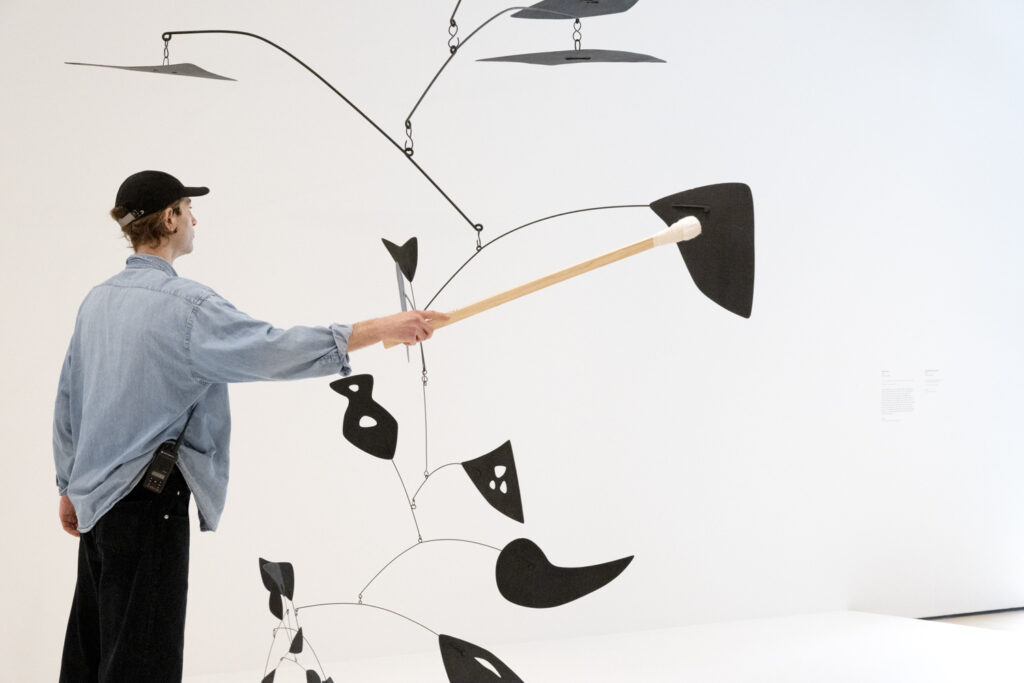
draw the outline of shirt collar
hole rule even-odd
[[[162,270],[171,276],[178,277],[178,275],[171,264],[160,257],[149,254],[134,254],[127,259],[126,264],[126,268],[152,268]]]

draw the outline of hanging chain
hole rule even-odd
[[[458,32],[458,25],[453,16],[450,21],[450,25],[448,29],[449,38],[448,41],[448,46],[451,54],[455,54],[459,47],[461,42],[460,38],[457,36]]]
[[[164,37],[163,59],[162,64],[166,66],[169,65],[169,44],[170,38],[168,37]]]
[[[484,225],[477,223],[473,227],[476,232],[476,251],[479,252],[483,247],[481,240],[481,234],[484,228]]]
[[[413,157],[414,153],[414,144],[411,119],[407,119],[405,122],[406,140],[404,146],[404,152],[409,157]]]
[[[581,28],[581,22],[579,18],[576,18],[574,22],[573,38],[574,42],[575,50],[578,51],[581,49],[581,41],[582,37]]]

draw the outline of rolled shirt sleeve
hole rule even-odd
[[[70,391],[71,351],[69,347],[61,372],[54,410],[53,433],[53,450],[56,469],[56,482],[60,496],[66,495],[74,460],[75,451],[70,411]]]
[[[186,331],[186,348],[193,378],[206,383],[225,383],[270,380],[301,379],[336,374],[348,375],[351,371],[347,350],[348,340],[352,330],[351,325],[333,324],[329,327],[315,327],[297,326],[286,329],[277,328],[269,323],[257,320],[240,311],[219,295],[211,294],[193,307]]]

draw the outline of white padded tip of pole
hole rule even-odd
[[[653,236],[654,246],[660,246],[689,240],[701,234],[701,225],[698,219],[692,216],[687,216],[677,221],[667,228]]]

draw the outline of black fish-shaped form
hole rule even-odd
[[[500,594],[510,602],[524,607],[541,608],[556,607],[575,600],[603,587],[620,575],[634,558],[630,556],[598,565],[570,568],[563,568],[551,564],[538,546],[527,538],[520,538],[511,542],[500,552],[496,565],[496,581]]]
[[[487,650],[468,642],[442,634],[439,637],[439,645],[443,663],[450,683],[523,683],[522,679],[517,676],[509,667]]]
[[[586,49],[519,54],[481,59],[476,60],[482,62],[512,62],[551,66],[568,64],[591,63],[665,63],[662,59],[645,54],[613,50]]]
[[[353,445],[369,454],[382,459],[389,460],[393,459],[397,445],[398,424],[394,417],[372,398],[373,379],[372,375],[364,374],[349,377],[332,382],[329,387],[350,400],[343,419],[343,436]],[[363,424],[363,420],[369,420],[372,424]]]
[[[405,277],[410,282],[412,282],[416,271],[418,259],[418,241],[416,237],[412,237],[404,244],[400,247],[386,239],[381,238],[383,243]]]
[[[515,18],[538,19],[556,19],[583,18],[624,12],[632,8],[639,0],[544,0],[511,15]]]
[[[695,284],[711,300],[735,314],[747,318],[751,316],[754,285],[755,252],[754,247],[754,215],[751,189],[743,183],[724,183],[696,188],[668,196],[651,203],[650,208],[669,226],[686,216],[694,216],[701,222],[701,233],[698,238],[679,242],[678,247],[688,270]]]
[[[65,62],[65,64],[98,67],[143,72],[203,78],[219,80],[236,81],[235,79],[215,74],[190,63],[167,64],[148,66],[123,66],[73,62]]]
[[[490,505],[503,514],[521,523],[524,521],[520,489],[513,453],[510,441],[506,442],[493,451],[477,458],[462,463],[463,469],[484,498]]]

